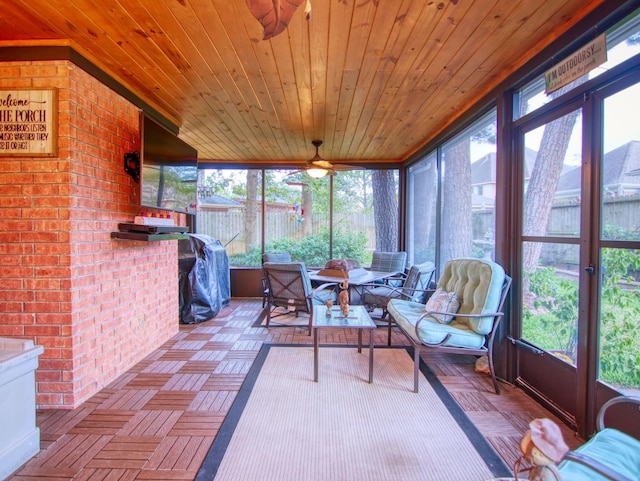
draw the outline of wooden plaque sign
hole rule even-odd
[[[0,156],[57,156],[57,90],[53,88],[40,90],[22,89],[9,90],[0,88]]]

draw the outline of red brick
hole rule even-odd
[[[27,65],[20,68],[20,77],[25,78],[52,77],[55,77],[57,74],[57,66],[54,64],[41,64],[37,65]]]
[[[21,288],[21,280],[3,280],[4,289],[0,291],[0,299],[5,300],[12,300],[29,301],[34,299],[34,292],[22,289]]]
[[[34,268],[30,267],[4,267],[1,272],[3,278],[18,278],[33,277],[34,273]]]
[[[25,289],[38,290],[54,290],[63,289],[64,287],[60,279],[24,279]]]
[[[17,255],[25,254],[26,255],[34,253],[33,244],[19,244],[15,243],[13,244],[0,244],[0,254],[4,254]]]
[[[109,236],[119,222],[128,221],[140,211],[138,187],[122,170],[122,152],[140,149],[139,110],[80,69],[65,61],[55,62],[34,62],[3,68],[3,86],[37,85],[58,87],[58,158],[0,159],[0,184],[8,187],[0,198],[0,209],[7,212],[0,227],[0,254],[20,259],[19,264],[6,256],[3,269],[27,276],[8,278],[12,291],[0,290],[0,299],[14,310],[19,306],[31,312],[9,313],[7,319],[0,320],[0,332],[30,337],[46,347],[38,371],[38,405],[48,407],[73,407],[119,375],[123,369],[137,362],[177,332],[177,257],[175,241],[162,245],[139,242],[114,242]],[[19,72],[29,72],[30,79],[18,78]],[[135,290],[137,306],[132,306],[131,294]],[[154,322],[137,322],[152,317]],[[170,297],[159,302],[160,294]]]
[[[20,325],[0,325],[0,336],[5,337],[22,337],[26,336],[24,332],[24,326]]]
[[[0,196],[0,208],[19,208],[30,207],[32,201],[30,197],[24,196],[12,196],[8,197]],[[2,182],[2,174],[0,174],[0,184],[7,183],[18,183],[21,181],[15,179],[11,180],[5,178],[6,182]]]
[[[53,232],[22,232],[20,239],[23,242],[51,242],[51,243],[59,241],[60,237],[59,233]]]
[[[60,304],[56,302],[24,302],[24,312],[41,313],[45,312],[48,313],[60,313]]]
[[[2,194],[8,196],[16,196],[16,197],[21,195],[25,193],[22,190],[22,186],[18,184],[13,184],[9,185],[3,185],[2,188]]]
[[[10,220],[0,221],[0,230],[5,231],[19,231],[30,230],[34,229],[34,222],[31,220],[18,219],[20,220]]]
[[[50,208],[52,209],[38,208],[23,208],[22,211],[23,217],[27,219],[54,219],[58,218],[58,209]]]
[[[3,314],[10,313],[16,313],[29,312],[24,309],[24,303],[20,302],[0,302],[0,310]]]
[[[69,324],[71,320],[69,314],[63,313],[58,314],[54,313],[40,312],[36,314],[36,320],[38,324]]]
[[[35,374],[36,382],[58,382],[62,381],[62,372],[58,371],[45,371],[38,369]]]
[[[22,325],[35,324],[35,316],[31,313],[3,313],[2,318],[2,325],[15,325],[19,324]]]
[[[31,185],[22,185],[22,193],[26,195],[35,196],[33,195],[41,196],[45,196],[58,195],[62,194],[62,186],[58,184],[35,184]]]
[[[24,326],[24,334],[28,336],[32,336],[36,337],[41,336],[61,336],[61,330],[60,326],[52,325],[32,325],[30,326]]]
[[[62,395],[58,394],[50,394],[42,392],[38,382],[37,389],[38,393],[37,400],[37,406],[41,408],[59,408],[63,407],[62,403],[64,399]],[[70,408],[73,406],[67,406]]]

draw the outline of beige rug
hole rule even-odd
[[[355,347],[320,347],[319,383],[313,382],[313,347],[265,346],[243,386],[248,392],[240,393],[196,479],[223,481],[329,481],[348,480],[352,481],[431,480],[479,481],[509,474],[508,469],[433,375],[427,370],[430,380],[421,375],[419,394],[412,393],[412,359],[405,349],[375,349],[373,385],[368,383],[368,352],[365,347],[359,355]]]

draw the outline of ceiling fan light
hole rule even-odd
[[[328,172],[328,170],[327,169],[319,168],[312,168],[314,167],[307,169],[306,172],[310,177],[317,179],[324,177]]]

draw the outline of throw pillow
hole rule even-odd
[[[458,311],[460,304],[459,299],[456,292],[448,292],[440,288],[438,288],[426,303],[425,310],[428,311],[433,311],[444,312],[454,314]],[[442,324],[449,324],[455,316],[453,315],[437,314],[433,314],[432,317]]]

